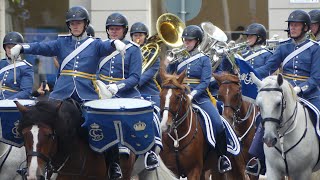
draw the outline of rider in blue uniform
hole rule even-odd
[[[284,78],[288,80],[299,96],[307,100],[319,109],[320,107],[320,92],[318,88],[320,81],[320,70],[319,72],[320,63],[319,59],[320,55],[320,48],[317,42],[308,39],[306,34],[310,28],[311,21],[309,14],[301,10],[294,10],[289,16],[287,21],[290,37],[287,41],[279,46],[274,53],[268,60],[265,65],[255,70],[262,78],[270,75],[274,72],[281,66]],[[255,135],[255,139],[252,144],[250,151],[255,157],[250,160],[246,168],[250,173],[258,175],[260,170],[261,161],[264,162],[263,145],[262,146],[263,129],[260,125]]]
[[[307,14],[309,14],[311,19],[311,23],[310,28],[311,32],[315,38],[316,41],[320,41],[320,32],[319,34],[320,28],[320,10],[318,9],[314,9],[316,10],[312,10]]]
[[[242,56],[247,63],[254,69],[255,69],[264,65],[267,61],[268,57],[269,57],[273,54],[268,50],[262,46],[265,45],[266,41],[266,37],[267,33],[265,27],[261,24],[257,23],[253,23],[248,26],[243,34],[244,35],[246,35],[248,44],[248,49],[242,52]]]
[[[146,99],[153,101],[158,108],[160,107],[160,95],[159,97],[160,92],[159,90],[160,86],[156,80],[156,76],[158,72],[160,65],[160,58],[158,57],[153,57],[156,58],[154,63],[143,72],[142,73],[138,86],[138,88],[142,96]],[[131,26],[130,30],[130,34],[132,41],[137,43],[140,47],[144,46],[147,42],[147,40],[149,33],[148,29],[145,24],[144,24],[140,22],[136,22]],[[155,146],[155,150],[147,152],[145,158],[146,156],[146,169],[148,170],[152,170],[159,166],[157,155],[159,155],[161,149],[159,146]],[[151,52],[147,51],[143,56],[145,62],[146,63],[150,61],[150,58],[152,58],[154,54],[154,48]],[[159,141],[159,139],[155,140]]]
[[[50,99],[63,100],[71,97],[75,100],[80,103],[91,100],[95,100],[99,98],[92,81],[96,79],[96,71],[99,60],[102,57],[110,54],[116,50],[121,51],[125,51],[125,44],[118,40],[112,41],[106,41],[104,42],[99,39],[94,39],[87,36],[86,29],[90,23],[88,11],[83,6],[74,6],[67,11],[66,18],[66,24],[70,31],[71,35],[59,36],[55,41],[28,43],[29,44],[17,45],[11,49],[11,55],[17,57],[21,53],[48,56],[57,56],[60,67],[60,71],[53,90],[50,95]]]
[[[106,31],[109,39],[114,40],[121,40],[125,45],[126,51],[125,55],[120,53],[114,53],[101,59],[97,73],[99,78],[106,86],[106,88],[114,98],[140,98],[141,96],[139,91],[137,87],[140,79],[142,67],[142,57],[139,45],[131,41],[128,41],[124,39],[128,31],[128,22],[126,17],[119,13],[113,13],[106,19]],[[119,143],[118,146],[120,147],[113,147],[105,153],[106,158],[109,163],[110,161],[109,172],[109,177],[112,179],[117,179],[122,177],[122,172],[118,162],[119,162],[119,156],[126,156],[130,154],[130,150]],[[124,55],[124,62],[121,60]]]
[[[7,99],[16,99],[14,98],[23,99],[29,99],[32,91],[33,83],[33,79],[34,73],[32,67],[32,65],[25,60],[22,60],[19,55],[16,59],[16,85],[14,82],[14,68],[13,61],[11,57],[11,48],[18,44],[23,43],[24,41],[23,37],[20,33],[16,32],[10,32],[3,38],[3,48],[6,54],[6,58],[0,61],[0,100]]]
[[[219,172],[223,173],[232,169],[230,160],[225,156],[227,152],[227,145],[225,128],[218,112],[211,101],[207,92],[208,87],[210,82],[212,71],[212,66],[209,57],[203,54],[198,51],[197,46],[202,42],[203,34],[201,28],[195,25],[190,25],[185,28],[182,35],[183,40],[186,47],[191,57],[182,59],[182,61],[173,63],[168,65],[168,72],[171,73],[177,72],[179,74],[186,70],[186,75],[185,82],[190,88],[191,92],[188,96],[192,102],[202,108],[209,116],[211,120],[214,127],[214,131],[217,143],[216,144],[217,152],[219,155],[219,160],[218,164]]]

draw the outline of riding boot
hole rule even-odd
[[[218,169],[220,173],[223,173],[231,170],[232,168],[231,163],[227,156],[226,157],[227,151],[227,145],[226,134],[224,130],[222,132],[218,133],[217,138],[217,142],[216,146],[218,155],[219,155],[218,164]]]
[[[158,157],[155,152],[154,152],[150,150],[150,151],[145,154],[145,168],[150,171],[154,170],[155,168],[159,167],[159,164]]]
[[[109,165],[108,174],[110,180],[114,180],[122,178],[122,173],[121,168],[119,164],[119,151],[117,147],[113,147],[112,149],[105,153],[104,153],[107,165],[109,161]]]

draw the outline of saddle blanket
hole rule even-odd
[[[12,145],[19,148],[23,146],[24,144],[23,138],[22,138],[18,132],[18,128],[19,120],[21,117],[21,115],[19,111],[17,110],[6,110],[4,111],[0,111],[0,141],[7,144]]]
[[[102,153],[103,152],[114,146],[118,146],[119,142],[123,146],[127,147],[137,155],[145,154],[148,151],[156,144],[162,148],[161,136],[160,129],[160,123],[158,113],[157,115],[158,110],[155,108],[148,113],[129,115],[129,113],[125,114],[127,115],[119,114],[107,115],[102,112],[94,112],[84,111],[85,123],[81,126],[87,128],[89,136],[89,145],[94,151]]]
[[[320,111],[312,104],[308,101],[302,98],[298,97],[298,99],[302,104],[306,105],[306,106],[310,111],[308,112],[312,113],[312,116],[310,116],[315,118],[311,119],[314,125],[315,130],[318,136],[319,141],[320,139],[320,122],[319,124]]]
[[[212,147],[215,147],[216,143],[215,137],[214,136],[213,125],[208,114],[198,106],[194,104],[192,104],[192,107],[200,112],[199,114],[201,118],[199,118],[203,121],[200,123],[207,141]],[[234,131],[227,121],[221,116],[220,116],[222,120],[225,127],[227,140],[227,151],[232,154],[234,155],[238,155],[240,153],[241,147],[240,149],[240,144],[236,135]]]

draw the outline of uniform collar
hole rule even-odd
[[[254,52],[258,51],[262,49],[262,46],[260,45],[254,45],[256,46],[250,47],[250,50]]]
[[[87,34],[88,33],[83,33],[82,36],[77,37],[72,35],[72,39],[76,41],[80,41],[86,39],[88,37]]]
[[[293,43],[296,45],[299,45],[303,43],[307,40],[307,36],[306,35],[301,38],[302,39],[297,40],[293,39]]]
[[[316,41],[319,41],[320,39],[320,33],[318,33],[316,37]]]
[[[11,58],[10,60],[7,56],[6,58],[6,62],[7,60],[8,64],[13,64],[13,62]],[[21,56],[17,56],[19,57],[16,59],[16,62],[21,61],[22,61],[22,60]]]
[[[189,52],[190,56],[193,56],[199,53],[199,52],[198,48],[195,48],[195,49]]]

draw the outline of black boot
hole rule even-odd
[[[254,157],[250,159],[246,166],[246,168],[245,172],[248,174],[255,176],[259,176],[259,174],[265,174],[266,170],[265,165],[266,164],[262,161],[258,159],[260,158]]]
[[[107,171],[110,180],[116,180],[122,178],[122,173],[121,168],[119,164],[119,152],[118,147],[113,147],[112,149],[107,152],[104,153],[107,165],[109,161],[109,166],[108,173]]]
[[[217,137],[217,142],[216,146],[218,155],[219,155],[218,164],[218,169],[220,173],[224,173],[231,170],[232,168],[231,163],[227,156],[226,157],[227,151],[227,143],[225,131],[223,131],[219,133]]]
[[[156,152],[150,151],[146,153],[145,156],[145,166],[147,170],[151,171],[158,167],[159,167],[159,163],[157,155],[154,153]]]

